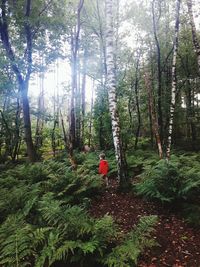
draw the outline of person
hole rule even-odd
[[[109,184],[108,181],[108,176],[107,176],[109,168],[108,162],[105,158],[105,154],[103,153],[99,155],[100,160],[99,167],[99,174],[101,174],[103,179],[105,179],[106,184],[107,188]]]

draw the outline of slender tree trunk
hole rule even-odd
[[[53,157],[55,157],[56,153],[56,142],[55,131],[57,123],[57,121],[58,120],[54,119],[54,123],[51,136],[51,142],[53,154]]]
[[[28,93],[28,83],[23,81],[20,85],[20,89],[22,100],[23,116],[24,124],[25,140],[27,147],[27,151],[30,161],[32,162],[36,161],[37,157],[35,149],[33,142],[32,135],[31,127],[30,110],[28,97],[27,93]]]
[[[188,11],[189,15],[191,28],[192,32],[192,38],[195,52],[197,56],[197,60],[199,72],[200,75],[200,45],[197,37],[197,33],[194,20],[193,11],[192,0],[187,0]]]
[[[153,130],[156,140],[156,141],[158,148],[159,156],[161,160],[163,157],[163,153],[162,146],[159,133],[159,128],[158,123],[155,112],[153,96],[152,91],[151,82],[150,77],[148,72],[145,72],[144,78],[145,80],[145,84],[148,94],[149,102],[149,106],[151,117]]]
[[[118,173],[118,177],[120,181],[120,187],[123,188],[127,186],[128,180],[127,174],[126,165],[125,155],[123,151],[121,137],[120,132],[119,117],[117,109],[116,85],[116,81],[114,69],[115,65],[114,64],[114,54],[113,47],[114,49],[113,40],[113,10],[112,12],[113,5],[113,1],[111,0],[106,0],[106,15],[107,23],[106,46],[107,52],[106,50],[107,68],[107,84],[109,100],[109,108],[111,116],[112,127],[113,139],[115,150],[115,154],[117,162]]]
[[[91,147],[92,133],[92,123],[93,115],[94,101],[94,79],[93,82],[92,91],[91,104],[90,115],[89,130],[89,137],[88,146]]]
[[[42,132],[43,134],[44,118],[43,120],[44,116],[44,73],[41,73],[39,76],[39,83],[40,93],[38,97],[38,111],[36,127],[35,140],[35,146],[37,152],[41,147],[43,142]],[[43,58],[41,61],[42,67],[43,65]],[[40,56],[42,57],[41,54]]]
[[[7,120],[4,115],[4,113],[0,110],[1,115],[3,124],[4,124],[5,128],[5,150],[4,155],[3,157],[5,162],[8,158],[8,156],[11,156],[12,154],[11,144],[12,140],[12,135],[11,130],[8,124]]]
[[[66,152],[68,152],[68,142],[67,133],[66,133],[64,121],[61,111],[60,110],[61,124],[63,132],[63,138],[65,146]]]
[[[148,103],[149,117],[149,124],[150,134],[151,146],[153,149],[154,143],[154,141],[152,127],[152,118],[151,111],[150,98],[148,98]],[[160,157],[162,154],[163,153],[160,153]]]
[[[176,0],[176,16],[175,27],[174,46],[173,54],[172,71],[172,87],[171,96],[170,115],[169,126],[168,133],[167,146],[166,150],[166,154],[167,160],[169,160],[171,151],[172,135],[174,120],[174,115],[176,100],[176,90],[177,86],[176,75],[176,64],[178,48],[178,44],[179,26],[180,8],[180,4],[181,0]]]
[[[71,102],[70,118],[69,135],[70,148],[69,150],[71,158],[73,154],[73,150],[77,147],[77,135],[76,130],[77,126],[76,119],[76,112],[78,107],[76,107],[75,102],[76,104],[75,99],[77,92],[77,58],[79,46],[79,40],[81,24],[80,18],[82,7],[83,9],[84,0],[79,0],[79,2],[77,10],[77,22],[75,30],[74,28],[74,33],[72,30],[71,37],[71,69],[72,81]]]
[[[86,107],[85,102],[85,96],[86,80],[86,76],[87,60],[87,48],[85,48],[83,58],[83,71],[82,80],[81,97],[81,108],[82,106],[81,111],[82,115],[81,124],[81,136],[82,144],[82,148],[83,150],[85,143],[84,145],[85,137],[85,105]]]
[[[139,50],[139,53],[136,64],[135,82],[135,87],[134,85],[135,93],[136,103],[137,115],[138,123],[136,131],[135,140],[135,149],[137,149],[138,139],[140,134],[141,122],[140,106],[139,97],[139,93],[138,89],[139,85],[139,79],[138,75],[139,69],[140,53],[141,53]]]
[[[19,152],[20,140],[20,116],[21,110],[19,98],[17,98],[17,106],[15,118],[15,128],[14,141],[14,145],[12,155],[12,161],[15,161],[17,157]]]
[[[58,108],[57,95],[57,88],[58,87],[54,86],[54,95],[53,99],[54,103],[53,104],[53,118],[54,116],[53,123],[53,127],[51,135],[51,143],[53,155],[54,158],[56,155],[56,146],[57,148],[56,139],[56,128],[58,125],[58,110],[59,106]],[[56,69],[57,69],[54,63],[54,80],[56,80]]]
[[[153,0],[152,4],[153,22],[153,28],[154,36],[156,44],[157,52],[157,70],[158,88],[158,98],[157,102],[158,108],[158,119],[159,133],[161,141],[162,143],[163,135],[163,123],[162,106],[162,80],[161,61],[161,55],[160,44],[158,39],[157,30],[158,23],[161,16],[161,14],[159,14],[159,17],[157,22],[156,23],[155,10],[155,0]]]
[[[195,115],[194,111],[194,107],[192,101],[193,96],[192,95],[191,83],[190,83],[189,79],[187,79],[187,83],[188,87],[187,85],[186,97],[187,101],[186,100],[187,114],[187,120],[189,124],[190,128],[191,135],[189,136],[191,136],[193,148],[194,148],[194,144],[196,140],[196,131],[195,122],[194,124],[193,119]]]
[[[72,79],[72,85],[71,96],[70,113],[70,119],[69,134],[70,148],[70,152],[71,156],[73,154],[73,150],[76,146],[76,129],[75,112],[75,93],[77,84],[76,67],[76,59],[74,58],[73,51],[72,52],[72,61],[71,65]],[[71,45],[73,46],[73,41]],[[73,40],[73,36],[72,35],[72,40]]]
[[[81,134],[81,115],[82,105],[81,98],[82,94],[81,89],[82,91],[81,84],[81,73],[80,58],[79,51],[78,49],[77,64],[77,82],[75,102],[76,112],[75,116],[76,120],[76,149],[77,147],[80,151],[82,147]]]

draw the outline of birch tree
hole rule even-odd
[[[179,27],[180,19],[179,21],[180,13],[180,4],[181,0],[177,0],[176,3],[176,15],[175,26],[174,45],[173,52],[172,71],[172,82],[171,97],[170,112],[170,116],[168,134],[167,144],[166,155],[168,160],[169,160],[171,151],[172,133],[174,120],[174,115],[176,100],[176,90],[177,86],[176,75],[176,66],[178,47],[178,41],[179,31]]]
[[[120,132],[120,128],[119,117],[117,107],[116,84],[115,70],[114,55],[114,45],[113,38],[114,34],[113,27],[113,0],[106,0],[106,53],[107,75],[107,83],[106,83],[108,91],[109,103],[109,109],[111,117],[112,128],[113,140],[114,145],[118,171],[118,176],[120,183],[120,187],[122,188],[126,187],[128,181],[126,168],[126,164],[125,155],[123,151],[121,137]]]
[[[156,20],[156,13],[155,15],[156,9],[155,7],[156,1],[154,0],[152,2],[152,7],[153,25],[153,30],[156,47],[157,65],[157,71],[158,89],[157,88],[158,95],[157,99],[158,98],[157,102],[158,108],[158,113],[157,111],[158,117],[159,133],[162,143],[163,135],[163,124],[162,105],[162,79],[161,60],[161,51],[160,42],[158,36],[158,32],[159,22],[161,18],[161,4],[159,0],[158,3],[158,17]]]

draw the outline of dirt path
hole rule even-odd
[[[113,180],[109,189],[104,192],[97,200],[93,200],[90,212],[94,217],[101,217],[106,214],[110,214],[119,225],[122,231],[127,232],[134,228],[141,216],[148,215],[158,215],[158,222],[156,226],[156,231],[153,237],[156,239],[160,246],[146,251],[139,260],[138,267],[167,267],[165,266],[174,267],[200,267],[200,230],[196,230],[189,226],[181,219],[165,210],[161,207],[149,202],[147,202],[132,194],[119,193],[116,191],[117,185],[115,181]]]

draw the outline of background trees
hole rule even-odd
[[[34,161],[40,155],[46,156],[53,148],[53,156],[65,148],[72,155],[74,149],[83,150],[86,144],[91,148],[106,150],[114,147],[109,106],[108,88],[106,84],[109,62],[109,50],[106,46],[106,22],[105,17],[107,8],[104,1],[66,1],[18,1],[18,3],[4,0],[1,4],[1,16],[0,25],[2,54],[0,59],[1,69],[1,113],[0,120],[1,134],[0,138],[1,146],[1,160],[5,162],[9,158],[16,159],[18,155],[28,154],[29,160]],[[174,39],[174,27],[176,19],[176,6],[174,2],[169,0],[154,0],[147,3],[143,1],[130,1],[124,9],[125,2],[113,0],[113,51],[114,63],[113,67],[116,74],[116,96],[118,100],[116,107],[119,114],[119,125],[121,129],[122,144],[125,150],[134,149],[143,144],[153,145],[160,142],[159,146],[165,155],[167,143],[170,120],[171,87],[174,74],[172,70],[175,46]],[[172,137],[172,144],[178,146],[199,149],[199,78],[198,61],[199,25],[198,14],[194,14],[196,2],[192,6],[190,1],[182,3],[180,10],[179,27],[179,45],[176,56],[176,101]],[[50,80],[49,68],[55,71],[54,93],[50,92],[48,80]],[[155,125],[158,125],[157,130],[157,139],[155,139]],[[151,90],[151,95],[147,90],[147,84]],[[33,100],[39,95],[38,101]]]

